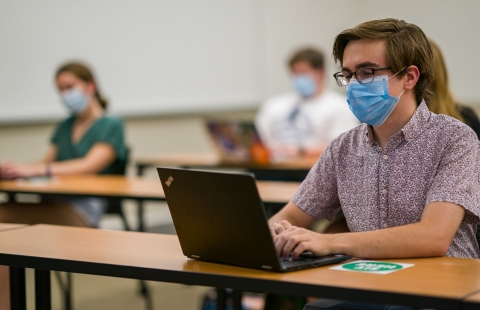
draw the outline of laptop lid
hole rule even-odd
[[[157,169],[165,194],[182,250],[187,257],[216,262],[259,268],[263,265],[279,270],[280,266],[268,226],[263,206],[259,196],[253,174],[243,173],[230,173],[212,172],[159,167]]]
[[[247,163],[251,162],[260,163],[267,163],[269,160],[268,150],[261,141],[261,140],[253,122],[244,121],[206,120],[206,125],[209,134],[222,160],[226,162],[241,163]]]
[[[286,271],[334,263],[348,259],[345,255],[331,256],[313,259],[305,263],[287,266],[279,261],[269,229],[263,205],[258,193],[254,175],[247,173],[229,173],[157,167],[157,169],[182,249],[183,253],[188,257],[202,260],[276,271]]]

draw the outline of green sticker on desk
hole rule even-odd
[[[334,270],[338,270],[359,272],[366,273],[383,274],[387,274],[407,268],[414,266],[414,264],[395,263],[375,261],[361,260],[357,261],[344,264],[330,268],[330,269]]]

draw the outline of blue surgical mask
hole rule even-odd
[[[88,106],[89,99],[80,89],[76,88],[69,89],[71,90],[66,91],[61,94],[61,98],[63,103],[68,109],[71,113],[76,114],[80,114],[85,111]]]
[[[293,78],[293,86],[297,93],[298,93],[304,98],[312,97],[316,93],[317,89],[317,84],[316,82],[311,76],[307,75],[295,75]]]
[[[365,84],[361,84],[355,79],[351,79],[346,93],[347,95],[347,101],[350,109],[360,122],[369,124],[369,125],[377,127],[383,124],[390,115],[399,101],[401,96],[405,90],[397,97],[391,96],[388,92],[388,81],[389,79],[387,75],[375,77],[372,82]]]

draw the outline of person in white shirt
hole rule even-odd
[[[357,126],[359,122],[348,107],[345,96],[325,88],[324,54],[320,51],[312,48],[306,48],[298,51],[293,55],[288,63],[295,92],[275,96],[264,103],[256,116],[255,123],[261,139],[274,157],[279,159],[287,157],[304,155],[309,156],[319,156],[328,143],[340,134]]]

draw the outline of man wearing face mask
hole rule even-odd
[[[331,142],[289,203],[269,221],[276,248],[281,256],[292,255],[295,259],[304,251],[312,251],[315,255],[346,254],[360,258],[379,259],[441,256],[479,258],[479,248],[475,237],[480,213],[480,157],[479,142],[474,131],[470,127],[451,117],[430,112],[425,102],[430,96],[428,88],[434,76],[433,53],[427,38],[418,26],[396,19],[371,20],[342,32],[334,39],[333,56],[341,65],[341,71],[334,75],[339,86],[347,88],[347,102],[351,110],[363,124],[343,134]],[[351,233],[319,234],[306,229],[316,217],[330,219],[342,209]],[[315,309],[384,309],[386,305],[364,304],[336,301],[327,305],[325,300],[320,300]],[[392,309],[411,309],[410,307],[396,306]]]
[[[358,122],[344,103],[345,97],[336,92],[325,89],[325,81],[324,58],[323,53],[316,49],[308,48],[297,51],[290,59],[289,66],[294,92],[273,97],[262,106],[256,118],[255,124],[262,140],[270,150],[274,158],[280,158],[289,156],[306,155],[318,156],[330,141],[342,133],[357,126]]]

